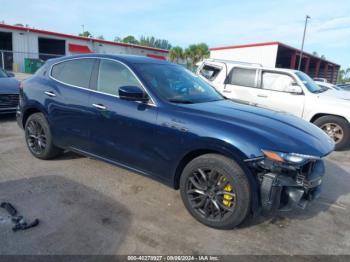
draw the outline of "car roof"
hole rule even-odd
[[[115,60],[122,62],[126,64],[140,64],[144,63],[153,64],[173,64],[167,61],[148,57],[144,56],[134,55],[123,55],[105,54],[91,53],[93,54],[88,54],[78,55],[59,57],[61,58],[56,58],[48,60],[51,63],[59,62],[67,60],[82,58],[105,58]]]
[[[270,67],[259,66],[258,64],[250,63],[236,61],[232,61],[226,60],[228,61],[217,59],[219,60],[211,59],[206,59],[201,62],[207,64],[208,64],[219,66],[223,64],[231,65],[230,66],[229,70],[230,69],[235,66],[242,67],[258,69],[268,70],[280,72],[290,72],[288,73],[294,72],[298,72],[298,70],[282,68],[278,68]]]

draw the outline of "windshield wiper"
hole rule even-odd
[[[167,101],[174,103],[189,104],[193,104],[193,101],[189,100],[181,99],[170,99]]]

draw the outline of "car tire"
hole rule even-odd
[[[336,116],[324,116],[319,118],[314,121],[314,124],[319,127],[324,131],[332,138],[334,139],[335,138],[331,135],[335,133],[335,132],[331,130],[327,131],[328,126],[332,129],[332,127],[336,127],[338,130],[340,127],[342,135],[342,139],[337,142],[335,141],[336,143],[335,150],[339,151],[342,150],[346,149],[349,145],[350,139],[350,125],[344,118]],[[335,135],[339,136],[339,133]]]
[[[28,148],[32,155],[37,158],[45,160],[53,158],[63,152],[63,150],[57,147],[53,144],[51,131],[48,123],[45,117],[42,113],[35,113],[30,115],[26,122],[25,127],[25,137]]]
[[[182,199],[186,208],[195,219],[208,226],[218,229],[233,229],[244,221],[248,214],[250,209],[251,191],[249,181],[247,176],[243,170],[236,161],[224,156],[216,154],[206,154],[192,160],[183,170],[180,180],[180,190]],[[203,175],[207,176],[205,180]]]

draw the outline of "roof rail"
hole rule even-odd
[[[246,62],[238,61],[223,59],[208,58],[203,61],[224,62],[233,63],[237,64],[246,65],[251,65],[256,66],[263,67],[263,65],[258,63],[254,63]]]

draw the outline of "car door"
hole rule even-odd
[[[91,94],[89,99],[89,103],[93,111],[93,119],[91,122],[91,133],[90,140],[92,144],[90,152],[100,157],[141,170],[146,171],[152,170],[151,166],[154,165],[154,157],[152,147],[157,114],[157,108],[153,102],[145,103],[123,100],[118,97],[118,89],[123,86],[138,86],[143,88],[141,83],[130,69],[126,65],[114,60],[100,59],[98,70],[96,70],[96,80],[95,85],[96,91]]]
[[[303,113],[304,107],[305,97],[303,93],[299,93],[291,92],[293,85],[296,85],[296,81],[292,76],[287,73],[265,70],[261,70],[261,87],[258,91],[257,96],[258,101],[257,102],[259,106],[274,110],[289,113],[301,117]]]
[[[77,59],[66,60],[52,65],[50,72],[51,83],[46,85],[44,91],[46,99],[44,103],[47,109],[50,124],[53,133],[54,141],[61,146],[75,148],[83,150],[88,150],[89,146],[89,125],[92,114],[88,103],[91,74],[96,61],[96,59],[90,58],[81,58]]]
[[[257,94],[258,90],[258,70],[254,68],[242,67],[233,67],[230,72],[225,82],[225,88],[223,92],[224,95],[229,98],[237,101],[253,105],[256,105],[258,102]]]

